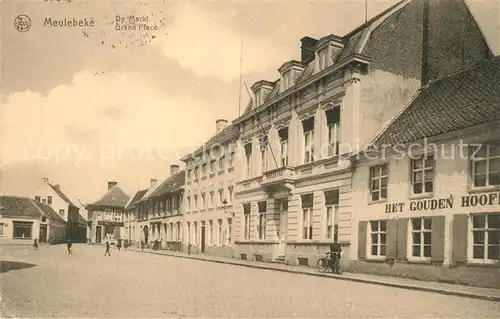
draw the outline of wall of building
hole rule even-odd
[[[20,217],[10,218],[5,216],[0,219],[0,223],[3,223],[3,236],[0,235],[1,239],[11,239],[28,240],[32,240],[39,237],[40,225],[40,219],[36,218],[26,218]],[[25,222],[32,223],[31,232],[31,236],[26,236],[26,238],[13,238],[14,225],[13,227],[14,222]]]
[[[183,223],[183,250],[187,253],[189,244],[191,244],[191,253],[201,253],[201,228],[204,221],[205,225],[205,254],[209,255],[231,257],[233,249],[232,243],[228,240],[234,236],[229,233],[229,219],[231,222],[231,229],[234,229],[234,218],[232,218],[234,210],[233,204],[235,195],[235,181],[237,178],[235,168],[236,163],[239,161],[239,157],[233,158],[233,164],[230,165],[228,159],[232,149],[235,149],[234,141],[223,142],[225,160],[223,169],[219,168],[219,156],[215,156],[211,157],[210,155],[189,160],[186,166],[186,182],[184,195],[183,208],[185,212]],[[214,233],[213,238],[213,243],[210,242],[209,223],[212,220]],[[217,229],[219,219],[222,221],[222,230],[223,234],[219,240]],[[194,168],[199,166],[199,178],[196,180],[194,176]],[[215,171],[210,172],[210,161],[215,159]],[[207,174],[203,177],[202,166],[205,162],[207,165]],[[206,194],[206,203],[204,208],[202,202],[202,194]],[[198,198],[198,207],[195,207],[194,200],[196,194]],[[210,205],[210,193],[213,192],[213,203]],[[220,199],[219,190],[223,190],[222,200]],[[188,222],[190,230],[188,235]],[[191,170],[191,175],[187,172]],[[224,205],[224,199],[227,203]],[[195,223],[197,229],[195,232]]]
[[[496,136],[500,136],[500,131],[497,127],[496,131],[478,130],[468,134],[457,132],[454,138],[437,147],[438,154],[444,154],[436,157],[435,168],[434,193],[426,195],[412,195],[410,178],[411,160],[408,156],[399,156],[389,152],[385,158],[362,161],[356,169],[353,178],[353,247],[358,254],[352,256],[351,270],[388,275],[395,275],[420,279],[451,282],[481,286],[500,287],[500,262],[483,262],[472,259],[472,238],[470,214],[481,213],[500,213],[500,188],[471,189],[470,161],[466,158],[467,154],[460,156],[460,141],[457,137],[465,137],[464,144],[481,142]],[[412,218],[424,218],[430,218],[432,222],[431,255],[427,258],[411,258],[412,243],[411,228]],[[388,199],[371,203],[369,189],[370,167],[388,162]],[[387,226],[387,251],[385,257],[370,256],[370,236],[369,221],[386,220]],[[473,206],[467,202],[478,200],[482,196],[488,200],[484,203]],[[417,154],[423,150],[416,146],[412,152]],[[435,202],[426,209],[423,203],[430,205],[430,200]],[[463,223],[460,218],[465,218]]]
[[[47,205],[51,206],[54,211],[58,213],[65,221],[68,221],[68,203],[61,198],[48,184],[44,184],[33,192],[34,196],[40,196],[42,203],[44,199]],[[52,198],[52,204],[48,204],[48,198],[50,195]],[[64,209],[64,213],[60,212]]]

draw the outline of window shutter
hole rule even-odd
[[[407,259],[407,250],[408,230],[408,223],[409,219],[407,218],[402,218],[397,220],[397,260],[406,261]]]
[[[431,244],[432,242],[431,251],[431,262],[441,263],[444,261],[445,239],[445,216],[433,216],[432,221]]]
[[[453,263],[467,263],[467,249],[468,227],[468,220],[469,218],[467,214],[458,214],[454,215],[453,222],[453,232],[452,241],[453,239],[452,248],[452,259]]]
[[[387,221],[387,234],[386,241],[387,239],[386,258],[388,260],[395,260],[396,256],[397,242],[397,234],[398,220],[394,219],[390,219],[388,220]]]
[[[360,260],[364,260],[366,259],[366,255],[367,235],[367,221],[360,221],[358,225],[358,259]]]

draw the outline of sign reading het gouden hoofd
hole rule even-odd
[[[414,200],[409,202],[409,211],[420,211],[450,209],[456,206],[453,205],[461,205],[458,207],[466,208],[470,207],[471,208],[481,206],[485,206],[500,205],[500,192],[492,192],[494,193],[480,194],[474,194],[462,196],[457,199],[451,194],[448,198],[430,199]],[[400,203],[385,204],[385,213],[398,213],[404,211],[407,203],[399,202]]]

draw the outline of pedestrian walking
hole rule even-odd
[[[106,254],[110,256],[111,256],[110,251],[110,245],[108,241],[106,241],[106,248],[104,256],[106,256]]]
[[[39,247],[37,239],[35,237],[33,245],[33,250],[38,250]]]
[[[68,239],[67,242],[67,250],[69,255],[73,254],[72,253],[72,249],[71,251],[72,245],[72,243],[70,239]]]
[[[87,239],[88,245],[91,245],[91,239],[89,238]]]
[[[140,246],[142,252],[144,249],[144,241],[141,241]]]
[[[117,247],[120,252],[122,246],[121,239],[118,239]]]

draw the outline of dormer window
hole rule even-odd
[[[328,46],[318,51],[319,72],[325,69],[329,66],[328,55]]]
[[[280,74],[280,91],[283,92],[291,88],[295,84],[294,81],[300,74],[300,73],[304,71],[304,65],[300,62],[294,60],[290,60],[292,61],[285,62],[278,70]]]
[[[284,72],[282,80],[283,82],[283,91],[288,89],[292,86],[291,75],[291,70]]]
[[[253,104],[254,107],[258,107],[263,104],[273,89],[274,83],[268,81],[263,80],[256,82],[251,88],[251,89],[254,94],[254,99]]]

